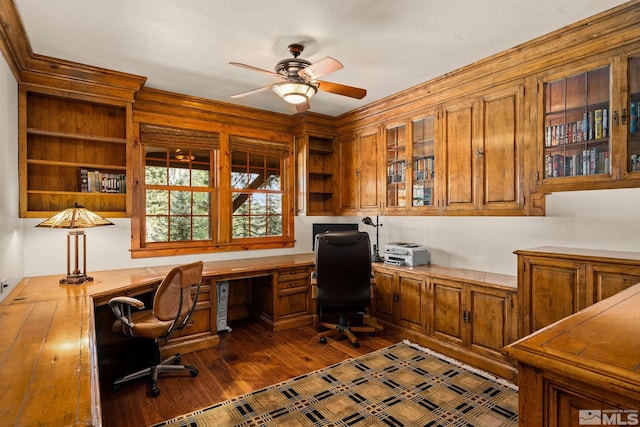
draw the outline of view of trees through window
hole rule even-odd
[[[175,149],[147,145],[145,149],[146,157],[145,167],[146,223],[146,242],[160,242],[202,240],[211,240],[212,194],[213,188],[211,176],[212,151],[189,149]]]
[[[234,150],[232,154],[231,193],[232,201],[232,239],[241,238],[283,236],[283,193],[281,179],[282,160],[277,156],[266,154],[260,154]]]

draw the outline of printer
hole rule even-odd
[[[385,264],[398,265],[416,266],[430,263],[431,257],[429,250],[424,246],[415,243],[399,242],[390,242],[385,245],[384,252],[384,260]]]

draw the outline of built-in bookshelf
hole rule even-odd
[[[104,216],[123,217],[127,215],[126,191],[126,160],[127,156],[126,121],[126,106],[104,104],[29,90],[21,87],[20,107],[24,114],[24,148],[20,154],[21,172],[21,201],[20,212],[22,217],[48,217],[76,203]]]
[[[545,117],[544,140],[545,178],[555,178],[604,174],[609,174],[611,153],[610,138],[610,67],[606,66],[594,70],[549,82],[545,84]]]
[[[387,207],[405,207],[407,203],[406,200],[406,185],[407,167],[406,144],[406,125],[403,124],[387,128],[386,133],[387,167]]]
[[[336,169],[334,151],[334,142],[332,138],[309,135],[308,140],[308,196],[307,215],[335,215],[335,196],[336,192],[335,188],[334,173]]]
[[[629,160],[628,170],[640,172],[640,57],[634,57],[629,59],[630,96],[629,103],[629,131],[630,135],[629,142]]]
[[[433,202],[435,186],[435,116],[429,116],[424,118],[412,121],[412,159],[413,163],[412,198],[412,206],[432,206]]]

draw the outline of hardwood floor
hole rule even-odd
[[[165,374],[157,381],[162,394],[156,398],[149,397],[149,386],[147,378],[122,385],[121,389],[114,393],[106,380],[102,381],[101,397],[103,426],[107,427],[118,426],[147,426],[276,383],[337,363],[349,357],[356,357],[401,341],[400,337],[383,330],[374,336],[358,334],[361,345],[356,349],[343,337],[329,338],[326,345],[321,344],[315,336],[316,330],[310,326],[274,333],[269,331],[258,323],[249,321],[232,324],[233,332],[221,334],[221,341],[218,347],[183,355],[181,363],[195,365],[200,373],[194,379],[186,372],[175,375]]]

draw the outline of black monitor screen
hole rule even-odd
[[[322,233],[328,231],[351,230],[359,230],[358,223],[314,223],[313,227],[312,250],[315,250],[315,238],[318,233]]]

